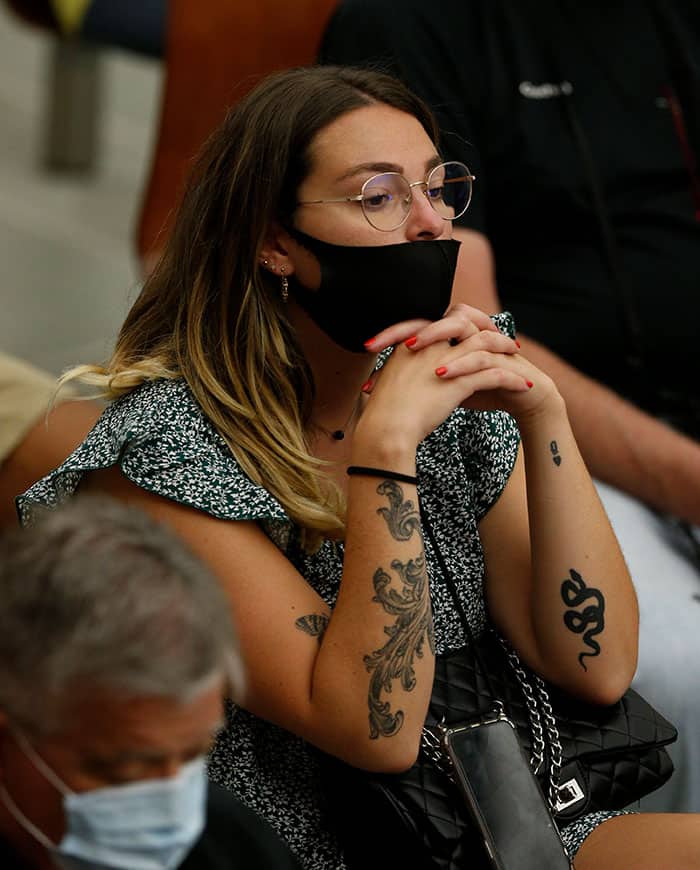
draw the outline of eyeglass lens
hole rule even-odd
[[[387,231],[395,229],[404,223],[410,210],[413,194],[408,181],[400,173],[390,172],[368,178],[363,186],[361,203],[366,218],[371,225],[377,229]],[[470,203],[472,192],[472,184],[470,171],[464,164],[457,162],[447,162],[434,168],[422,184],[425,189],[425,195],[436,213],[446,220],[453,220],[464,214]]]

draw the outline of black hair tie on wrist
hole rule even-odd
[[[376,477],[398,481],[413,485],[417,485],[418,481],[417,477],[393,471],[371,467],[357,466],[349,466],[346,473],[350,476],[367,476]]]

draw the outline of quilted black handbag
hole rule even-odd
[[[622,809],[666,783],[674,769],[665,747],[677,738],[677,729],[631,688],[612,706],[597,706],[582,702],[550,686],[523,665],[513,650],[491,630],[476,640],[433,537],[432,542],[471,644],[453,652],[436,657],[434,684],[419,757],[415,765],[402,775],[370,774],[329,759],[324,769],[328,776],[331,819],[346,850],[349,868],[380,868],[401,861],[404,867],[477,870],[490,866],[483,858],[482,843],[469,819],[461,796],[442,765],[433,730],[440,721],[448,725],[483,716],[499,702],[514,725],[560,827],[592,811]],[[371,848],[357,837],[360,829],[374,842]],[[423,516],[423,529],[432,537],[431,529]]]
[[[368,870],[401,861],[403,867],[480,870],[490,865],[480,857],[483,846],[467,815],[461,796],[437,759],[429,736],[423,743],[416,765],[401,775],[365,773],[333,760],[328,763],[333,822],[347,851],[348,866]],[[676,729],[634,690],[628,690],[618,703],[605,708],[586,704],[547,687],[551,708],[561,747],[561,765],[555,795],[551,794],[552,749],[544,750],[538,777],[558,825],[563,826],[589,812],[624,808],[668,781],[674,766],[664,747],[677,739]],[[501,641],[491,631],[478,640],[478,653],[472,645],[436,658],[434,687],[424,735],[442,719],[447,725],[482,715],[493,709],[495,700],[477,657],[488,667],[488,679],[518,731],[524,749],[532,757],[537,755],[536,741],[547,744],[546,726],[533,730],[525,692]],[[357,838],[361,829],[373,843],[372,848]],[[529,685],[538,678],[522,670]]]

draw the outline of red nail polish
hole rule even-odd
[[[532,388],[533,386],[534,385],[532,381],[527,380],[526,383],[528,387],[528,388]]]
[[[368,340],[364,342],[364,347],[367,348],[372,345],[375,341],[377,337],[373,337]]]
[[[515,343],[518,348],[521,348],[521,344],[520,343],[516,338]]]
[[[412,336],[405,341],[405,345],[410,348],[414,346],[415,345],[417,341],[417,337],[416,336]]]
[[[361,387],[361,392],[366,392],[371,388],[372,384],[371,380],[367,380]]]
[[[447,368],[444,366],[439,366],[435,371],[436,375],[440,377],[444,376],[447,372]]]

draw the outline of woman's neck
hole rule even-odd
[[[315,395],[311,418],[311,424],[330,434],[352,428],[362,410],[362,387],[371,375],[376,363],[376,355],[368,353],[355,353],[345,350],[336,344],[322,332],[300,308],[290,301],[288,315],[293,325],[314,379]]]

